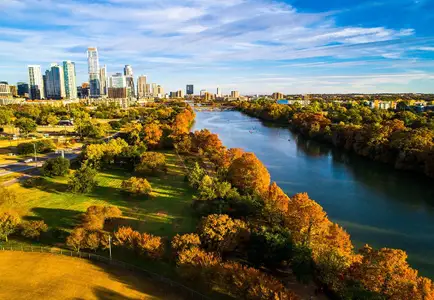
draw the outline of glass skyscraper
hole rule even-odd
[[[100,76],[99,61],[97,48],[93,47],[89,47],[87,52],[88,58],[88,69],[89,77],[90,93],[90,97],[92,98],[96,98],[100,97],[100,91],[101,87],[100,80]]]
[[[77,95],[76,76],[75,63],[70,61],[63,61],[63,69],[64,75],[63,73],[64,78],[65,90],[66,98],[71,99],[77,99]]]

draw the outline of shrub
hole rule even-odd
[[[67,174],[69,170],[70,166],[70,162],[68,159],[61,157],[55,157],[57,158],[52,158],[45,161],[42,167],[42,174],[45,176],[51,177],[56,176],[63,176]]]
[[[25,237],[39,240],[39,238],[42,232],[46,232],[48,230],[48,226],[46,225],[44,221],[40,220],[41,221],[25,221],[20,224],[21,234]]]
[[[194,233],[190,233],[192,234],[187,234],[181,235],[177,234],[173,239],[171,245],[175,253],[179,253],[185,250],[189,250],[196,247],[200,247],[201,243],[199,235],[198,235]]]
[[[17,197],[15,192],[5,187],[0,185],[0,205],[5,204],[12,204],[15,202]]]
[[[46,153],[54,151],[57,148],[52,140],[42,140],[34,143],[22,143],[17,146],[17,153],[21,155],[33,154],[35,151],[35,147],[37,153]]]
[[[131,178],[122,182],[122,188],[129,193],[136,196],[143,195],[148,196],[152,193],[152,188],[150,184],[147,180],[143,178],[131,177]]]
[[[93,169],[85,165],[83,165],[80,169],[75,172],[69,179],[68,184],[69,190],[74,193],[88,193],[92,191],[94,187],[98,184],[95,178],[97,174],[96,170]]]
[[[160,259],[164,254],[164,245],[161,237],[154,236],[150,234],[144,233],[140,233],[134,230],[129,227],[121,227],[114,233],[115,239],[115,245],[124,247],[133,250],[139,254],[144,255],[152,259]]]

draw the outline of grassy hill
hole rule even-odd
[[[49,299],[165,299],[184,299],[178,295],[167,286],[154,281],[139,274],[130,272],[126,270],[103,264],[98,264],[83,259],[39,253],[9,252],[0,252],[0,299],[36,299],[40,300]]]

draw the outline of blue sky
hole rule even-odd
[[[89,45],[99,47],[100,63],[107,65],[109,73],[121,72],[124,64],[131,64],[136,75],[148,75],[150,81],[162,84],[166,91],[184,89],[186,84],[194,83],[196,92],[203,88],[213,92],[219,85],[225,93],[235,89],[245,94],[281,92],[288,93],[334,93],[413,92],[434,93],[434,0],[291,0],[283,1],[253,0],[64,0],[0,0],[0,79],[13,83],[27,80],[27,64],[40,64],[44,70],[50,63],[71,60],[76,62],[78,82],[87,81],[87,69],[86,50]]]

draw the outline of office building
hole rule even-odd
[[[191,85],[187,85],[186,88],[186,94],[189,95],[193,95],[194,93],[194,85],[190,84]]]
[[[182,90],[178,90],[176,93],[176,98],[184,98],[184,92]]]
[[[240,96],[239,92],[237,91],[231,91],[231,98],[239,98]]]
[[[143,75],[138,77],[137,86],[137,92],[138,98],[143,98],[148,96],[147,85],[148,87],[147,81],[147,77]]]
[[[272,94],[272,98],[275,100],[279,100],[284,99],[284,95],[281,93],[277,92]]]
[[[201,89],[200,94],[201,97],[205,95],[206,92],[207,94],[207,91],[206,90],[202,90]]]
[[[222,92],[220,87],[217,87],[217,91],[216,95],[217,97],[221,97],[222,96]]]
[[[82,83],[82,85],[77,87],[77,96],[81,99],[85,99],[89,98],[90,92],[90,87],[89,83],[85,82],[86,83]]]
[[[110,78],[109,88],[125,88],[127,87],[127,83],[126,78],[122,73],[117,73],[113,75]]]
[[[118,88],[114,87],[109,87],[108,90],[108,98],[111,99],[119,99],[128,98],[129,96],[129,88],[123,87]]]
[[[0,99],[11,98],[10,88],[7,82],[0,82]]]
[[[150,84],[146,84],[146,88],[145,93],[146,97],[148,97],[152,95],[151,90],[151,86]]]
[[[44,83],[40,65],[30,65],[28,66],[29,78],[29,92],[30,99],[34,100],[37,99],[44,99],[45,97],[44,90]]]
[[[127,86],[130,90],[131,96],[134,97],[135,97],[135,91],[134,76],[132,67],[129,65],[125,65],[124,70],[124,74],[126,78]]]
[[[64,76],[63,67],[58,65],[59,64],[52,63],[50,69],[45,72],[45,79],[44,84],[46,93],[45,98],[50,99],[55,99],[59,100],[65,98],[65,89]]]
[[[105,64],[100,70],[99,75],[100,73],[100,94],[105,96],[108,94],[108,90],[107,73],[107,68]]]
[[[100,86],[99,61],[97,48],[93,47],[89,47],[87,52],[88,60],[88,72],[89,76],[90,96],[92,98],[96,98],[100,97]]]
[[[158,85],[157,88],[157,97],[162,98],[164,95],[164,90],[162,86],[160,85]]]
[[[18,97],[17,87],[13,85],[10,85],[9,88],[10,88],[10,92],[12,97]]]
[[[152,96],[154,97],[158,97],[157,83],[156,85],[156,83],[152,83]]]
[[[208,101],[213,100],[213,96],[212,94],[208,92],[204,92],[202,96],[202,98],[206,101]]]
[[[68,99],[77,99],[76,78],[76,74],[75,63],[70,61],[63,61],[63,72],[65,91],[65,97]]]
[[[17,91],[19,96],[24,97],[28,97],[29,95],[29,85],[26,83],[22,82],[18,82],[17,85]]]

